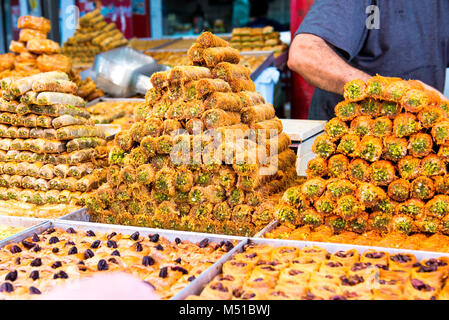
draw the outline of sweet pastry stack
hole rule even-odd
[[[274,205],[272,196],[283,191],[295,177],[295,153],[288,148],[291,142],[285,133],[272,105],[266,103],[260,94],[255,91],[255,85],[250,79],[250,70],[238,64],[240,60],[239,52],[222,39],[210,33],[203,33],[189,51],[191,66],[175,66],[171,71],[154,74],[151,79],[153,87],[146,95],[146,102],[134,110],[136,123],[130,129],[117,134],[109,159],[108,183],[98,190],[98,196],[88,200],[88,208],[95,219],[103,222],[230,234],[251,235],[273,220],[269,208]]]
[[[106,171],[102,169],[107,163],[107,147],[104,133],[91,122],[89,113],[84,109],[86,102],[80,97],[75,95],[78,89],[75,83],[71,82],[66,74],[61,72],[47,72],[17,80],[8,78],[1,80],[2,96],[0,102],[0,200],[18,200],[35,204],[59,204],[82,203],[82,198],[106,180]]]
[[[0,299],[32,299],[48,292],[56,287],[77,281],[101,273],[125,272],[134,276],[149,284],[162,299],[168,299],[185,287],[226,253],[234,247],[233,242],[213,243],[205,239],[196,244],[177,238],[173,243],[157,234],[146,236],[140,235],[138,231],[130,235],[119,234],[115,232],[107,234],[89,230],[85,231],[68,228],[67,230],[57,229],[50,229],[41,234],[35,234],[19,243],[9,244],[0,249]]]
[[[114,23],[107,23],[98,9],[87,14],[80,18],[79,23],[80,27],[76,30],[74,35],[65,42],[63,46],[63,53],[71,58],[75,66],[80,67],[92,65],[94,59],[97,54],[119,47],[127,45],[128,41],[124,38],[123,34],[119,31]]]
[[[341,251],[330,253],[319,247],[274,247],[267,245],[256,245],[252,244],[242,253],[237,254],[234,258],[223,265],[223,272],[208,284],[199,296],[187,297],[192,300],[321,300],[418,300],[449,299],[449,286],[445,283],[449,270],[449,258],[427,259],[419,261],[414,255],[407,253],[390,254],[382,251],[368,250],[360,254],[357,250]]]
[[[277,55],[287,50],[288,46],[280,41],[280,32],[275,32],[273,26],[268,26],[263,28],[251,28],[247,27],[241,28],[234,28],[232,31],[232,37],[230,41],[231,46],[242,51],[274,51]]]
[[[447,172],[449,134],[448,101],[434,92],[425,90],[420,82],[375,76],[366,83],[360,80],[352,81],[345,85],[344,100],[335,107],[336,116],[325,125],[325,134],[316,139],[313,149],[317,157],[309,162],[307,169],[308,180],[302,185],[287,190],[276,210],[276,217],[292,229],[306,225],[315,228],[325,225],[332,228],[333,232],[350,231],[361,234],[371,230],[382,234],[393,232],[408,235],[419,233],[430,235],[438,233],[449,234],[449,176]]]
[[[9,48],[11,52],[0,56],[1,65],[0,66],[0,78],[9,77],[21,77],[48,71],[59,71],[67,73],[71,71],[71,62],[69,58],[61,54],[61,49],[58,43],[46,38],[51,29],[50,21],[42,17],[24,16],[19,18],[18,23],[18,27],[20,30],[19,41],[11,41]]]
[[[98,89],[92,79],[81,80],[80,74],[72,69],[72,63],[71,59],[61,53],[61,49],[58,43],[46,38],[51,29],[50,21],[41,17],[27,16],[19,17],[18,24],[20,31],[19,41],[11,41],[9,49],[11,53],[0,55],[0,79],[5,78],[18,78],[25,77],[44,72],[59,71],[69,74],[71,80],[77,84],[78,88],[77,95],[89,101],[104,95],[102,91]]]

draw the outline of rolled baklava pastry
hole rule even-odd
[[[251,75],[251,70],[243,65],[228,63],[230,62],[222,62],[217,64],[213,70],[212,73],[215,78],[219,78],[229,82],[236,79],[249,80]]]
[[[267,137],[265,138],[270,138],[280,134],[283,130],[283,126],[281,120],[277,118],[274,118],[274,119],[258,122],[251,125],[250,124],[250,128],[255,130],[258,135],[263,134],[261,135]]]
[[[159,72],[155,73],[151,76],[150,81],[155,89],[159,91],[163,90],[163,89],[168,87],[169,71],[162,71],[164,72]]]
[[[43,92],[38,94],[37,98],[36,98],[39,105],[68,105],[78,107],[86,107],[86,102],[80,97],[76,96],[72,94],[57,92]]]
[[[67,151],[67,152],[71,152],[89,148],[95,148],[99,146],[105,146],[106,144],[106,140],[96,137],[81,137],[83,138],[78,138],[68,141],[66,145]]]
[[[240,112],[243,107],[242,101],[238,95],[234,93],[229,93],[215,92],[209,96],[205,102],[206,109],[211,109],[216,108],[226,110],[224,111]]]
[[[31,89],[35,92],[58,92],[72,94],[76,94],[78,90],[78,86],[74,82],[65,80],[43,79],[37,79],[33,84]]]
[[[275,110],[272,104],[260,104],[262,105],[257,105],[249,107],[243,108],[241,111],[242,114],[241,117],[243,123],[248,124],[265,121],[266,120],[270,120],[274,118],[275,116]]]
[[[184,82],[198,80],[205,78],[212,78],[212,74],[208,68],[196,66],[175,66],[170,72],[169,76],[169,80],[175,82]]]
[[[88,123],[88,120],[82,117],[75,116],[69,115],[63,115],[52,120],[52,124],[53,128],[58,129],[62,127],[68,126],[79,125],[84,125]]]
[[[201,79],[203,80],[199,80],[196,84],[196,91],[198,95],[200,98],[212,93],[217,92],[230,92],[231,88],[227,82],[223,80],[219,79]]]
[[[240,122],[240,114],[236,112],[228,112],[221,109],[216,108],[208,110],[203,114],[202,119],[205,126],[208,129],[237,124]]]
[[[210,32],[203,32],[197,39],[196,43],[200,44],[201,46],[205,48],[220,47],[229,47],[229,43],[223,39],[215,35]]]
[[[232,91],[237,93],[243,91],[256,91],[256,87],[253,81],[251,80],[234,79],[235,80],[231,80],[229,83],[232,89]]]
[[[204,62],[203,57],[203,52],[205,48],[200,44],[198,43],[194,43],[190,48],[187,53],[189,60],[194,62],[200,64]]]
[[[240,61],[240,52],[236,49],[229,47],[214,47],[212,48],[208,48],[203,51],[203,58],[205,63],[209,68],[213,68],[218,64],[222,62],[226,62],[234,64],[238,64]]]

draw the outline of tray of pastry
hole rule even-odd
[[[40,224],[47,222],[49,220],[43,219],[22,217],[6,216],[0,216],[0,247],[2,246],[4,241],[9,238],[16,235],[19,236],[30,228],[34,227]]]
[[[226,256],[232,254],[237,246],[243,242],[246,238],[196,233],[160,230],[146,228],[99,224],[75,221],[51,220],[33,227],[20,234],[10,237],[3,242],[0,251],[2,258],[0,265],[0,277],[5,277],[14,270],[2,268],[2,264],[14,265],[15,261],[20,261],[22,266],[34,266],[28,270],[23,270],[14,281],[8,282],[6,290],[0,290],[0,299],[29,299],[34,294],[44,293],[65,282],[60,280],[74,281],[104,271],[112,272],[119,271],[131,273],[152,286],[162,299],[169,299],[183,291],[183,289],[193,284],[202,273],[211,268],[219,269],[218,263],[227,260]],[[30,282],[29,277],[36,276],[43,281]],[[25,288],[30,285],[29,290],[14,290],[15,287]],[[40,269],[47,271],[39,273]],[[187,290],[185,296],[191,293]],[[52,279],[59,279],[55,283]]]
[[[441,253],[350,245],[317,242],[274,240],[251,238],[234,249],[231,255],[227,255],[228,260],[223,264],[222,269],[207,275],[212,280],[200,288],[196,287],[191,296],[186,297],[187,300],[234,300],[266,300],[305,299],[310,300],[389,299],[449,299],[449,287],[444,286],[449,267],[449,256]]]
[[[0,216],[10,216],[32,218],[38,218],[50,220],[51,219],[57,219],[63,216],[80,209],[80,207],[75,205],[69,204],[52,204],[38,205],[30,203],[25,203],[20,201],[12,200],[0,200]]]

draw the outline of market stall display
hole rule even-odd
[[[115,23],[107,23],[98,9],[97,9],[81,17],[79,23],[80,27],[76,30],[74,35],[65,42],[62,50],[63,54],[71,58],[75,67],[83,69],[90,67],[92,65],[96,55],[102,52],[108,51],[118,47],[124,46],[128,44],[128,42],[117,28]]]
[[[307,169],[308,180],[301,186],[294,187],[286,191],[276,210],[275,216],[284,224],[270,234],[274,236],[291,237],[284,232],[291,231],[296,238],[308,239],[312,237],[347,242],[362,242],[379,245],[397,246],[399,241],[405,245],[412,239],[420,240],[418,247],[424,243],[435,248],[447,242],[447,238],[438,234],[448,234],[449,204],[447,197],[447,160],[446,149],[448,126],[447,101],[434,92],[426,91],[419,82],[375,76],[366,83],[357,79],[345,85],[345,100],[335,107],[336,117],[325,125],[325,134],[316,138],[313,149],[317,157],[309,162]],[[308,232],[308,228],[295,228],[305,226],[321,232]],[[415,238],[406,238],[415,233]]]
[[[186,299],[193,300],[401,300],[408,299],[413,300],[448,299],[448,287],[445,281],[448,275],[449,257],[423,259],[419,260],[412,253],[393,253],[370,249],[360,252],[354,249],[342,251],[329,252],[325,249],[317,246],[299,247],[286,245],[277,247],[270,244],[258,244],[250,243],[243,248],[243,252],[237,254],[223,265],[222,272],[211,281],[198,296],[191,296]]]
[[[103,92],[97,88],[93,80],[89,78],[82,80],[78,72],[74,71],[71,59],[61,53],[61,49],[58,43],[51,40],[47,39],[47,35],[50,30],[50,21],[44,18],[31,16],[22,16],[18,22],[18,27],[21,28],[19,41],[11,41],[10,48],[11,53],[0,55],[0,79],[7,78],[18,78],[25,77],[45,72],[58,71],[66,73],[69,75],[71,81],[75,82],[78,88],[77,94],[86,100],[89,101],[103,96]]]
[[[240,28],[234,28],[232,31],[232,37],[230,41],[231,46],[241,51],[274,51],[276,57],[288,50],[288,45],[284,44],[280,39],[280,32],[275,32],[273,27],[268,26],[263,28],[252,28],[248,27]]]
[[[231,240],[215,243],[208,238],[204,238],[195,243],[184,239],[177,238],[171,241],[158,234],[142,234],[137,231],[129,234],[123,234],[118,231],[105,232],[68,225],[65,229],[59,228],[57,223],[56,227],[48,226],[42,234],[37,231],[24,237],[19,241],[11,243],[0,249],[0,271],[3,281],[0,287],[0,296],[4,299],[31,299],[56,287],[88,277],[93,276],[97,273],[126,272],[150,284],[162,299],[168,299],[185,287],[208,268],[234,247],[236,243]]]
[[[102,169],[107,163],[108,148],[105,135],[101,129],[95,127],[85,106],[86,102],[80,97],[75,95],[78,89],[76,85],[70,81],[68,75],[62,72],[49,72],[19,79],[8,78],[1,80],[0,119],[0,200],[17,200],[37,204],[82,204],[85,196],[96,189],[106,178],[106,171]]]
[[[91,115],[91,120],[96,124],[117,124],[121,125],[123,129],[129,129],[129,128],[133,122],[133,116],[134,110],[143,102],[134,102],[127,100],[115,100],[113,101],[102,101],[93,105],[88,107],[87,110]]]
[[[154,88],[148,91],[145,103],[135,110],[136,123],[129,129],[116,134],[115,144],[109,155],[108,183],[100,187],[96,195],[87,200],[88,209],[93,219],[101,222],[241,235],[253,235],[272,220],[268,209],[276,198],[295,178],[295,153],[289,149],[290,139],[282,131],[282,123],[275,115],[273,106],[265,102],[250,79],[251,70],[238,64],[239,54],[237,50],[230,48],[228,43],[210,33],[204,33],[191,48],[204,49],[204,53],[197,56],[190,66],[178,66],[169,71],[154,74],[151,79]],[[209,68],[201,66],[208,64]]]

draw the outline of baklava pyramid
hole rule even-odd
[[[238,64],[240,60],[239,52],[223,40],[210,33],[203,33],[188,53],[191,62],[190,66],[176,66],[170,71],[153,74],[151,80],[154,87],[146,94],[146,102],[135,110],[136,123],[129,130],[123,131],[117,135],[109,159],[108,183],[99,189],[98,196],[88,199],[88,208],[95,219],[104,222],[163,228],[245,235],[250,235],[273,219],[269,209],[275,204],[269,197],[284,190],[291,180],[295,178],[295,154],[289,148],[291,141],[285,133],[272,105],[266,104],[262,96],[255,91],[255,85],[250,79],[250,70]]]

